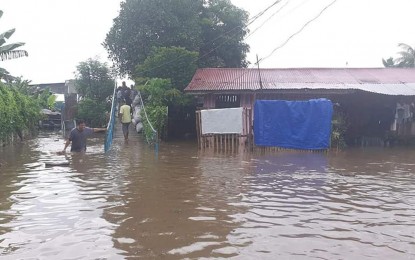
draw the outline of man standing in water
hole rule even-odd
[[[122,101],[122,106],[120,107],[119,116],[120,120],[122,124],[122,130],[126,141],[128,140],[129,130],[129,126],[132,120],[131,115],[131,106],[127,104],[125,100]]]
[[[71,152],[85,152],[86,150],[86,141],[88,136],[95,132],[101,132],[106,131],[106,128],[92,128],[86,127],[85,121],[83,120],[78,120],[77,123],[77,127],[72,130],[63,150],[61,153],[65,153],[68,146],[71,144]]]

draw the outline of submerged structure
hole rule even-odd
[[[273,100],[286,101],[306,101],[314,99],[327,99],[333,103],[332,132],[331,141],[344,142],[350,145],[386,145],[396,142],[408,142],[415,137],[415,69],[407,68],[306,68],[284,69],[246,69],[209,68],[197,70],[192,80],[185,91],[196,96],[198,103],[197,121],[198,138],[201,147],[214,145],[223,141],[223,135],[236,135],[231,142],[235,142],[238,146],[255,146],[254,138],[255,132],[254,125],[255,105],[257,101]],[[228,109],[231,108],[242,108],[242,130],[231,132],[212,131],[208,133],[202,128],[205,123],[202,115],[213,109]],[[218,116],[217,121],[209,119],[210,123],[219,127],[223,122]]]

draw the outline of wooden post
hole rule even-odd
[[[226,142],[225,147],[226,145],[225,149],[225,152],[228,153],[229,147],[229,138],[227,134],[225,134],[225,144]]]
[[[231,137],[231,151],[233,154],[234,150],[234,136],[236,135],[232,134]]]
[[[223,135],[220,135],[220,146],[222,152],[223,149]]]
[[[198,147],[200,150],[201,146],[201,138],[200,127],[199,123],[200,117],[200,111],[196,111],[196,129],[197,135]]]

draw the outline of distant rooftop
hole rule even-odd
[[[198,69],[190,83],[185,90],[187,93],[228,92],[255,91],[261,89],[260,82],[261,77],[263,89],[272,91],[293,89],[297,90],[304,89],[324,89],[337,90],[353,89],[389,95],[415,95],[415,69],[411,68],[300,68],[278,69],[261,69],[259,74],[258,69],[210,68]]]
[[[65,86],[65,82],[61,82],[63,83],[51,83],[35,84],[31,84],[31,86],[35,86],[42,90],[47,89],[49,88],[51,92],[58,94],[65,94],[66,87]]]

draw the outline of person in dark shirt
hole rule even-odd
[[[77,127],[73,129],[72,130],[67,141],[66,140],[65,146],[62,152],[63,153],[65,153],[68,146],[71,144],[71,152],[85,152],[86,150],[86,141],[88,136],[95,132],[101,132],[106,131],[106,128],[92,128],[86,127],[84,120],[78,120],[77,125]]]
[[[130,108],[132,103],[131,96],[131,89],[127,86],[125,81],[122,82],[122,87],[121,87],[123,91],[123,93],[122,94],[125,101],[128,106],[129,104]]]

